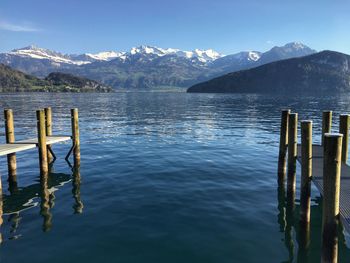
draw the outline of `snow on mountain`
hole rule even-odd
[[[66,55],[61,53],[38,47],[32,45],[30,46],[13,50],[7,54],[36,59],[46,59],[56,63],[60,63],[78,65],[88,64],[97,61],[109,61],[118,58],[124,60],[129,57],[139,54],[147,56],[148,55],[154,55],[160,57],[168,55],[174,55],[180,57],[184,57],[190,59],[197,58],[200,62],[205,63],[213,61],[219,58],[224,56],[211,49],[205,50],[196,49],[192,51],[183,51],[179,49],[167,48],[166,49],[157,47],[143,45],[138,47],[134,47],[128,52],[109,51],[97,53],[87,53],[79,55]]]
[[[120,58],[125,59],[126,55],[126,52],[121,52],[109,51],[105,51],[107,52],[102,52],[94,54],[90,53],[86,53],[85,55],[95,60],[100,61],[109,61],[116,58]]]
[[[223,55],[211,49],[205,50],[196,49],[192,51],[183,51],[179,49],[168,48],[166,49],[156,47],[148,46],[138,46],[140,47],[135,47],[131,49],[129,53],[130,55],[143,54],[145,55],[150,54],[160,56],[171,55],[175,55],[180,57],[184,57],[189,59],[196,58],[200,61],[204,63],[208,62],[213,61],[218,58],[223,57]]]
[[[292,43],[288,43],[285,45],[284,46],[285,49],[294,50],[310,49],[308,48],[310,47],[308,47],[302,43],[300,42],[290,42]]]
[[[45,59],[50,60],[57,63],[73,64],[77,65],[81,65],[91,63],[87,61],[77,60],[72,60],[72,58],[68,55],[61,54],[61,53],[42,48],[37,47],[33,45],[30,46],[13,50],[7,54],[14,55],[16,55],[22,57],[27,57],[35,59]]]
[[[249,52],[248,56],[250,60],[255,61],[259,60],[261,56],[261,53],[260,52],[250,51]]]
[[[230,59],[234,59],[238,61],[258,61],[260,59],[261,55],[261,53],[256,51],[244,51],[242,52],[237,53],[229,56],[232,58]]]

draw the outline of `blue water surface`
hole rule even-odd
[[[54,135],[70,135],[70,108],[79,108],[82,161],[80,169],[74,175],[64,159],[71,143],[55,144],[53,148],[58,158],[53,167],[48,187],[43,191],[40,181],[36,149],[18,153],[18,187],[15,191],[8,187],[6,158],[0,157],[0,168],[3,190],[0,262],[183,262],[320,262],[321,246],[322,201],[317,190],[313,187],[311,238],[310,248],[306,251],[300,248],[297,219],[298,213],[298,202],[293,217],[286,217],[282,191],[278,189],[276,179],[280,116],[281,109],[290,108],[299,114],[299,119],[312,119],[314,123],[314,141],[319,143],[322,110],[334,110],[333,130],[338,131],[338,113],[350,113],[350,98],[338,97],[292,97],[234,94],[196,94],[156,92],[127,92],[110,94],[55,94],[51,93],[11,94],[0,94],[0,108],[13,108],[17,140],[36,136],[36,121],[35,110],[47,106],[52,106]],[[350,262],[350,251],[345,244],[346,233],[339,236],[339,262]],[[0,127],[0,140],[5,143],[3,120]],[[298,165],[298,188],[300,171]]]

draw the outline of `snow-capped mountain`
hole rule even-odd
[[[169,48],[165,49],[157,47],[147,46],[138,46],[140,47],[135,47],[130,50],[129,54],[132,55],[141,54],[146,55],[150,54],[159,56],[160,57],[168,55],[173,55],[190,59],[195,58],[204,63],[210,62],[216,60],[216,59],[225,56],[211,49],[205,50],[196,49],[192,51],[185,51],[178,49]]]
[[[172,48],[162,48],[144,45],[132,48],[128,51],[107,51],[96,53],[74,54],[64,54],[46,49],[33,46],[12,50],[11,52],[0,54],[0,62],[18,70],[41,77],[46,76],[52,72],[62,72],[71,73],[96,80],[116,88],[135,88],[161,86],[178,86],[183,87],[231,72],[250,68],[278,60],[308,55],[317,52],[299,42],[292,42],[280,47],[274,47],[267,52],[251,51],[245,51],[230,55],[223,55],[211,49],[206,50],[196,49],[188,51]]]
[[[109,61],[114,59],[117,58],[125,59],[126,57],[126,52],[125,52],[107,51],[106,52],[102,52],[94,54],[88,53],[84,54],[94,60],[99,61]]]
[[[292,42],[280,47],[276,46],[274,47],[270,50],[262,54],[259,60],[260,65],[268,63],[274,61],[296,57],[299,57],[308,55],[316,52],[316,51],[303,44],[299,42]]]
[[[88,53],[76,55],[74,54],[64,54],[35,46],[34,44],[26,47],[12,50],[11,52],[7,53],[9,55],[22,57],[36,59],[45,59],[56,63],[60,63],[78,65],[82,65],[91,63],[95,61],[109,61],[118,58],[124,60],[127,58],[137,55],[154,55],[160,57],[168,55],[173,55],[190,59],[195,58],[204,63],[213,61],[224,56],[211,49],[205,50],[196,49],[192,51],[183,51],[179,49],[168,48],[166,49],[149,46],[145,46],[133,47],[129,52],[109,51],[95,53]]]
[[[19,49],[15,49],[8,53],[8,55],[10,55],[28,58],[39,59],[44,59],[49,60],[56,63],[61,63],[70,64],[81,65],[85,64],[90,63],[89,61],[79,60],[73,59],[75,58],[70,55],[65,55],[58,52],[53,51],[46,49],[37,47],[33,45]]]

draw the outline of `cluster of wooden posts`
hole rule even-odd
[[[43,231],[49,231],[52,225],[52,215],[50,211],[51,206],[50,201],[54,191],[49,191],[49,179],[56,175],[52,171],[52,165],[56,158],[52,148],[52,144],[72,140],[72,145],[66,157],[66,161],[70,164],[68,160],[69,156],[73,153],[74,164],[72,177],[73,189],[72,191],[75,202],[74,209],[75,213],[82,213],[83,205],[80,198],[80,147],[78,109],[71,109],[71,119],[72,135],[54,135],[52,129],[52,112],[51,108],[36,110],[37,128],[37,137],[17,141],[15,137],[14,118],[12,109],[4,109],[5,128],[6,144],[0,144],[0,156],[7,156],[9,191],[11,196],[18,197],[14,193],[20,192],[25,193],[26,188],[18,189],[17,184],[17,164],[16,153],[31,149],[38,148],[40,173],[40,185],[38,193],[41,199],[40,212],[44,219],[43,227]],[[3,222],[2,216],[3,214],[3,196],[0,176],[0,228]],[[26,203],[34,197],[30,194],[30,189],[28,199],[24,199]],[[19,212],[10,210],[10,214],[18,216]],[[2,234],[0,230],[0,245],[3,241]],[[33,188],[32,184],[29,188]],[[23,201],[20,198],[19,202]]]
[[[322,117],[322,131],[321,146],[315,146],[312,142],[312,121],[308,120],[301,121],[301,150],[298,157],[298,146],[297,142],[298,122],[298,113],[293,113],[289,110],[283,110],[281,118],[280,143],[278,167],[278,183],[284,187],[285,181],[287,181],[287,206],[294,206],[296,186],[296,163],[298,158],[301,163],[300,206],[300,226],[303,231],[309,231],[310,217],[311,187],[313,164],[313,147],[322,147],[323,155],[323,167],[321,168],[323,172],[323,193],[321,192],[323,199],[322,241],[322,262],[337,262],[337,230],[340,214],[340,195],[341,167],[346,163],[348,156],[348,139],[349,133],[350,115],[340,115],[339,133],[331,133],[332,115],[332,111],[324,111]]]
[[[4,110],[6,145],[1,145],[4,152],[11,152],[7,154],[7,158],[9,181],[16,181],[16,173],[17,167],[16,156],[16,152],[36,147],[38,148],[40,173],[43,175],[49,174],[49,166],[56,158],[51,146],[50,142],[54,143],[72,139],[72,146],[66,157],[67,161],[72,151],[74,158],[74,166],[80,166],[80,142],[79,135],[78,112],[78,108],[71,109],[71,120],[72,134],[71,136],[53,135],[52,128],[52,111],[50,107],[36,111],[37,127],[37,138],[21,141],[15,141],[15,133],[13,112],[10,108]]]

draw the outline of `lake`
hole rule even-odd
[[[8,188],[6,158],[0,158],[0,169],[3,186],[3,222],[0,228],[2,243],[0,247],[0,262],[202,262],[320,262],[321,246],[322,201],[316,188],[312,186],[311,239],[309,250],[305,252],[298,246],[298,202],[294,216],[286,216],[283,199],[277,185],[277,165],[280,119],[280,110],[287,107],[299,113],[299,119],[312,119],[314,123],[314,142],[320,142],[322,110],[334,110],[333,130],[338,131],[338,113],[350,113],[350,98],[285,97],[266,95],[218,94],[196,94],[157,92],[124,92],[111,94],[1,94],[1,108],[13,108],[17,140],[36,136],[36,123],[35,110],[42,107],[52,106],[54,134],[70,134],[70,108],[79,107],[81,146],[81,169],[74,175],[64,159],[71,144],[55,144],[53,148],[58,158],[53,167],[48,188],[44,196],[39,183],[39,173],[37,153],[35,149],[18,153],[18,189]],[[345,232],[339,239],[339,262],[350,262],[350,253]],[[0,129],[1,144],[5,142],[3,118]],[[299,198],[300,168],[298,164],[297,177],[297,198]]]

